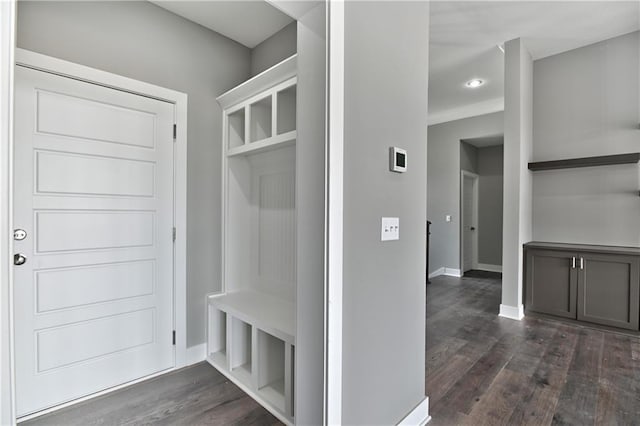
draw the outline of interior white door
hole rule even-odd
[[[474,186],[476,179],[468,175],[463,176],[462,212],[463,248],[463,272],[473,269],[475,250],[474,240],[476,232],[474,218],[475,195]]]
[[[26,231],[26,238],[14,242],[14,250],[27,260],[24,264],[14,267],[16,402],[19,417],[170,368],[174,365],[173,326],[173,139],[174,108],[172,104],[44,72],[17,66],[15,98],[14,203],[15,227]]]

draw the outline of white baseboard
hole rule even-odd
[[[422,426],[427,424],[431,419],[429,415],[429,398],[425,397],[417,406],[398,423],[398,426]]]
[[[500,306],[500,311],[499,316],[515,320],[522,320],[524,317],[524,309],[522,303],[516,307],[502,304]]]
[[[502,265],[497,265],[478,263],[476,269],[484,271],[500,273],[502,273]]]
[[[429,274],[429,279],[432,278],[442,275],[444,275],[444,272],[445,268],[439,268],[433,272]]]
[[[448,268],[442,267],[429,274],[429,279],[439,276],[443,275],[455,277],[461,277],[462,275],[460,269]]]
[[[462,277],[463,274],[462,273],[460,269],[448,268],[444,268],[444,275],[455,277]]]
[[[205,360],[206,358],[206,342],[201,344],[197,345],[187,348],[186,357],[186,366],[192,365]]]

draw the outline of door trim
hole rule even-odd
[[[73,79],[174,104],[174,123],[178,126],[174,146],[174,202],[173,211],[176,236],[174,247],[173,308],[173,322],[176,333],[175,360],[174,370],[187,365],[186,326],[186,249],[187,155],[187,94],[146,83],[26,50],[15,48],[15,65],[29,68]],[[10,348],[11,356],[15,357],[13,317],[11,317],[10,339],[11,343]],[[9,305],[13,308],[13,277],[9,277]],[[8,200],[8,210],[13,213],[13,197]],[[15,393],[15,386],[12,380],[10,392],[13,400]],[[140,379],[108,390],[109,391],[140,381]],[[11,137],[10,150],[13,146],[13,137]],[[15,410],[10,416],[15,420]],[[14,161],[8,157],[12,167]]]
[[[464,196],[464,185],[465,177],[468,177],[474,180],[473,187],[473,198],[472,215],[476,230],[472,235],[472,257],[471,261],[472,269],[478,269],[478,201],[479,192],[478,188],[479,184],[479,175],[475,173],[465,170],[461,170],[460,179],[460,251],[460,270],[462,275],[464,275],[464,213],[465,209]]]
[[[12,170],[13,146],[13,75],[14,67],[16,4],[15,0],[0,2],[0,141],[0,378],[0,424],[15,424],[13,345],[12,283],[13,266],[11,261],[13,252],[13,241],[11,237],[13,226],[12,220],[13,216],[13,174]]]

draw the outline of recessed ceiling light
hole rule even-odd
[[[465,83],[465,86],[469,88],[476,88],[482,86],[485,82],[484,80],[478,79],[473,79]]]

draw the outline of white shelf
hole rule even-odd
[[[294,130],[289,132],[271,137],[261,140],[229,149],[228,148],[227,157],[232,157],[242,155],[249,155],[281,148],[295,144],[297,136],[297,131]]]
[[[274,406],[281,411],[285,412],[285,388],[284,379],[275,382],[267,385],[258,390],[263,398],[269,402]]]
[[[296,75],[297,71],[297,53],[239,85],[219,96],[216,99],[224,110],[230,107],[246,100],[258,93],[262,92],[272,87],[274,82],[283,81]]]
[[[251,385],[252,377],[250,364],[245,364],[235,368],[232,370],[232,374],[236,376],[239,380],[248,385]]]
[[[263,293],[246,290],[219,295],[209,296],[209,303],[232,316],[246,322],[263,331],[290,343],[295,345],[295,306],[293,302],[282,299]]]
[[[216,366],[220,367],[227,368],[227,358],[226,353],[221,351],[222,352],[217,352],[213,353],[209,356],[211,360]]]

